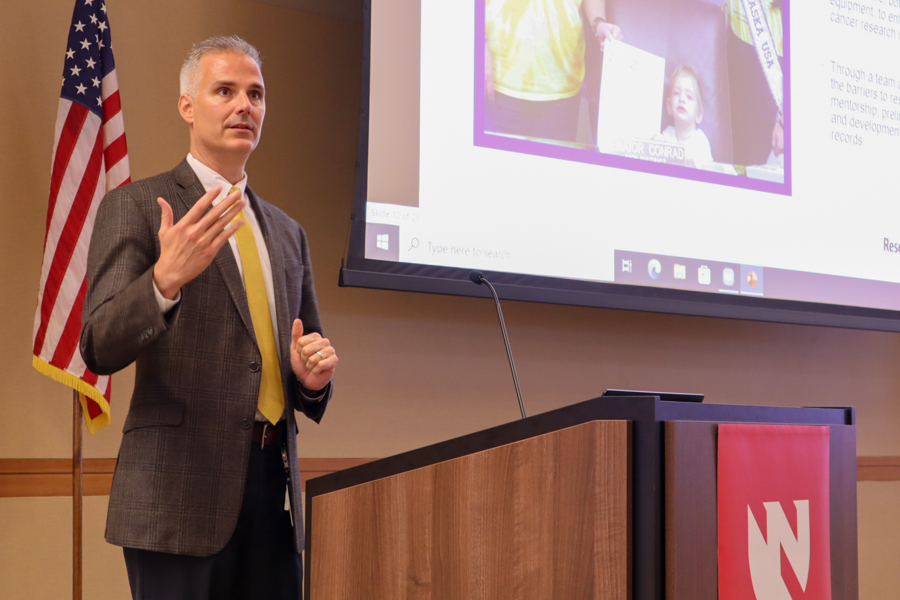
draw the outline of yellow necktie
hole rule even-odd
[[[252,229],[242,210],[231,220],[243,219],[246,223],[234,234],[242,262],[244,283],[253,325],[257,341],[262,357],[262,376],[258,404],[259,411],[273,424],[278,422],[284,412],[285,403],[277,349],[273,330],[270,310],[259,252]],[[229,193],[233,193],[239,187],[233,186]]]

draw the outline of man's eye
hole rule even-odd
[[[226,95],[230,93],[230,91],[226,88],[221,88],[216,92],[220,95]]]

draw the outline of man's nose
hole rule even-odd
[[[252,108],[252,104],[249,97],[246,93],[239,93],[237,97],[236,104],[239,112],[243,113],[250,112]]]

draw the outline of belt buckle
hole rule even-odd
[[[265,444],[267,430],[268,426],[268,422],[267,421],[264,425],[263,431],[261,437],[260,448],[263,449]]]

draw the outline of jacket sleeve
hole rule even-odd
[[[164,317],[157,306],[153,290],[152,271],[158,255],[156,231],[152,224],[159,222],[159,210],[155,203],[146,199],[142,206],[138,198],[142,190],[133,185],[111,191],[103,199],[97,213],[88,255],[87,274],[87,292],[83,309],[80,348],[85,363],[92,372],[102,375],[111,374],[129,365],[166,330],[177,317],[178,305]]]
[[[318,307],[308,243],[306,234],[302,227],[297,225],[300,238],[300,249],[303,265],[303,272],[300,311],[298,316],[304,324],[304,333],[316,332],[324,336]],[[314,392],[305,389],[295,377],[291,375],[296,383],[294,387],[297,393],[295,407],[300,410],[309,418],[316,422],[320,422],[332,394],[334,382],[329,382],[324,389]]]

